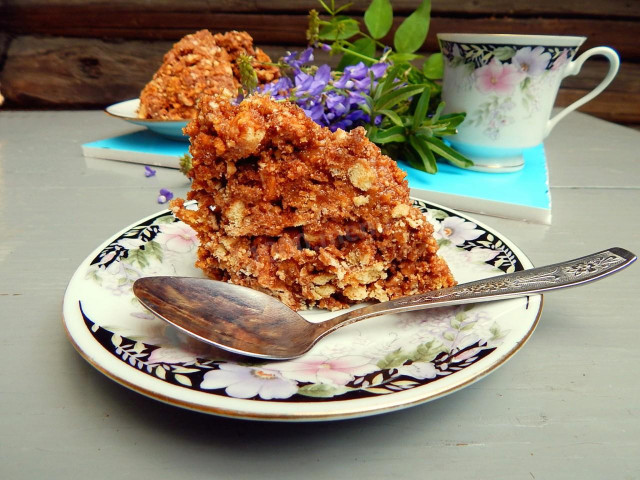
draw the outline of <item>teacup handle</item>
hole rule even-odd
[[[556,124],[568,114],[591,100],[598,95],[609,85],[616,75],[618,71],[620,62],[619,57],[615,50],[608,47],[595,47],[586,51],[568,65],[565,71],[563,78],[572,75],[578,75],[584,62],[589,58],[596,55],[601,55],[607,58],[610,64],[608,72],[603,80],[590,92],[566,107],[547,122],[547,126],[545,132],[545,137],[549,134]]]

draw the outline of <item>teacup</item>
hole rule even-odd
[[[574,56],[587,37],[565,36],[442,33],[438,38],[444,58],[444,71],[442,97],[445,103],[445,113],[466,111],[466,117],[455,135],[447,137],[454,148],[474,161],[473,170],[496,172],[510,172],[520,170],[524,165],[522,152],[528,148],[538,145],[546,138],[557,123],[569,113],[592,99],[604,90],[614,78],[619,68],[619,57],[613,49],[606,47],[595,47],[583,53],[574,60]],[[594,55],[604,56],[609,62],[608,75],[591,91],[550,118],[561,81],[567,76],[578,74],[584,62]]]

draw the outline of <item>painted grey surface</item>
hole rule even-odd
[[[514,479],[519,478],[640,479],[640,324],[638,320],[640,264],[600,283],[547,295],[539,327],[524,348],[506,364],[485,379],[445,398],[395,413],[331,423],[283,424],[231,420],[178,409],[136,394],[106,378],[81,359],[65,336],[61,316],[62,299],[67,282],[81,261],[105,239],[136,220],[160,210],[154,199],[162,186],[184,195],[189,185],[180,173],[160,168],[154,178],[144,178],[142,166],[103,161],[86,161],[81,154],[81,143],[129,131],[131,127],[96,111],[88,112],[0,112],[0,318],[3,331],[0,350],[0,479],[206,478],[327,479],[333,478],[406,479],[438,477]],[[552,189],[553,225],[546,226],[488,217],[476,217],[514,241],[537,266],[619,245],[640,253],[640,133],[580,114],[572,114],[556,128],[546,143]]]

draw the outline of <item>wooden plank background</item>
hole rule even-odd
[[[320,7],[315,0],[284,1],[176,0],[0,0],[0,89],[6,99],[5,108],[100,108],[121,100],[136,97],[158,67],[163,54],[182,36],[203,28],[213,31],[245,30],[273,57],[277,58],[287,51],[304,48],[308,10]],[[433,0],[430,33],[424,48],[425,52],[437,51],[436,32],[473,32],[582,35],[589,38],[581,50],[600,45],[611,46],[619,52],[622,62],[620,72],[608,90],[580,109],[597,117],[640,128],[640,43],[636,38],[640,30],[640,0],[609,0],[605,2],[590,0],[457,0]],[[579,76],[566,78],[556,104],[567,105],[594,87],[606,72],[606,62],[594,59],[587,62]],[[397,24],[419,5],[419,0],[392,1]],[[356,0],[348,12],[359,18],[369,2],[365,0]]]

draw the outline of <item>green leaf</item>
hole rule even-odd
[[[514,48],[507,46],[502,46],[504,47],[500,47],[496,48],[493,52],[493,55],[499,60],[503,62],[507,60],[508,60],[514,56],[516,52]]]
[[[394,64],[388,69],[387,69],[384,82],[378,85],[378,89],[377,93],[383,94],[393,89],[395,80],[401,81],[404,77],[407,67],[403,65],[399,64]]]
[[[472,166],[473,162],[452,148],[446,145],[443,141],[436,138],[429,138],[423,141],[428,142],[431,150],[436,153],[448,160],[455,165],[462,168],[466,168]]]
[[[342,394],[352,389],[347,387],[337,386],[326,384],[320,383],[318,384],[311,384],[305,385],[299,388],[297,393],[305,396],[319,398],[328,398],[332,397],[336,395]]]
[[[413,128],[417,129],[425,119],[427,112],[431,93],[428,87],[423,90],[417,102],[413,117]]]
[[[350,38],[360,32],[359,23],[355,20],[345,16],[338,16],[331,19],[327,25],[322,27],[317,37],[322,40],[342,40]]]
[[[407,139],[405,135],[405,130],[404,126],[395,126],[387,129],[375,129],[370,132],[369,139],[373,142],[377,144],[384,144],[394,142],[405,142]]]
[[[178,374],[174,374],[174,379],[181,384],[187,386],[192,386],[192,382],[190,378],[185,375]]]
[[[452,332],[448,331],[444,333],[443,336],[446,340],[451,341],[455,340],[455,334]]]
[[[414,130],[414,134],[418,136],[426,139],[431,137],[434,135],[433,128],[432,128],[428,126],[423,126]]]
[[[421,57],[421,56],[416,54],[410,53],[394,53],[389,56],[389,60],[395,64],[406,63],[410,62]]]
[[[393,20],[393,10],[390,0],[373,0],[367,9],[364,14],[364,22],[369,32],[374,39],[379,39],[385,36],[391,28]]]
[[[440,123],[447,123],[448,128],[452,129],[451,135],[456,133],[456,127],[462,123],[466,117],[466,113],[451,113],[453,114],[441,115],[439,119]]]
[[[371,57],[371,60],[367,61],[360,56],[354,55],[346,51],[339,63],[337,69],[342,70],[347,66],[356,64],[361,61],[368,65],[374,64],[374,59],[376,52],[376,46],[375,41],[367,37],[362,37],[354,42],[348,50],[367,57]]]
[[[175,217],[171,214],[167,214],[169,215],[164,215],[159,217],[154,220],[153,224],[159,224],[157,225],[167,224],[171,224],[175,222]]]
[[[395,125],[403,127],[404,125],[401,117],[395,112],[391,110],[385,109],[381,110],[378,110],[377,113],[385,116],[389,118]]]
[[[144,245],[145,252],[150,256],[154,257],[159,261],[163,261],[163,251],[162,247],[159,243],[154,240],[151,240]]]
[[[157,366],[154,371],[156,376],[164,380],[166,377],[166,370],[160,366]]]
[[[425,343],[418,346],[416,350],[413,354],[411,358],[412,362],[429,362],[433,360],[436,356],[444,350],[442,343],[436,343],[434,339],[430,341]]]
[[[363,389],[364,391],[377,394],[387,394],[392,393],[395,391],[384,388],[378,387],[369,387],[371,388],[367,388]]]
[[[136,263],[142,268],[149,266],[149,262],[147,258],[147,252],[141,249],[130,249],[127,258],[122,260],[132,265],[136,265]]]
[[[382,370],[386,370],[398,367],[404,364],[408,359],[408,355],[400,348],[388,354],[376,364]]]
[[[443,57],[442,53],[435,53],[430,55],[424,63],[422,69],[422,71],[426,77],[433,80],[437,79],[441,79],[443,77],[444,65]]]
[[[425,84],[419,84],[415,85],[407,85],[390,91],[381,96],[376,103],[376,110],[390,109],[390,108],[407,99],[422,92],[427,85]]]
[[[436,159],[427,142],[423,139],[412,135],[409,139],[409,142],[414,151],[417,153],[423,166],[423,170],[429,173],[433,174],[437,173],[437,166]]]
[[[403,159],[409,163],[411,167],[421,171],[426,171],[424,166],[420,158],[413,148],[409,144],[405,144],[405,148],[403,149],[399,158]]]
[[[412,53],[418,50],[422,45],[426,39],[430,22],[431,0],[423,0],[417,9],[408,17],[403,21],[396,31],[394,38],[394,46],[396,51],[400,53]]]

